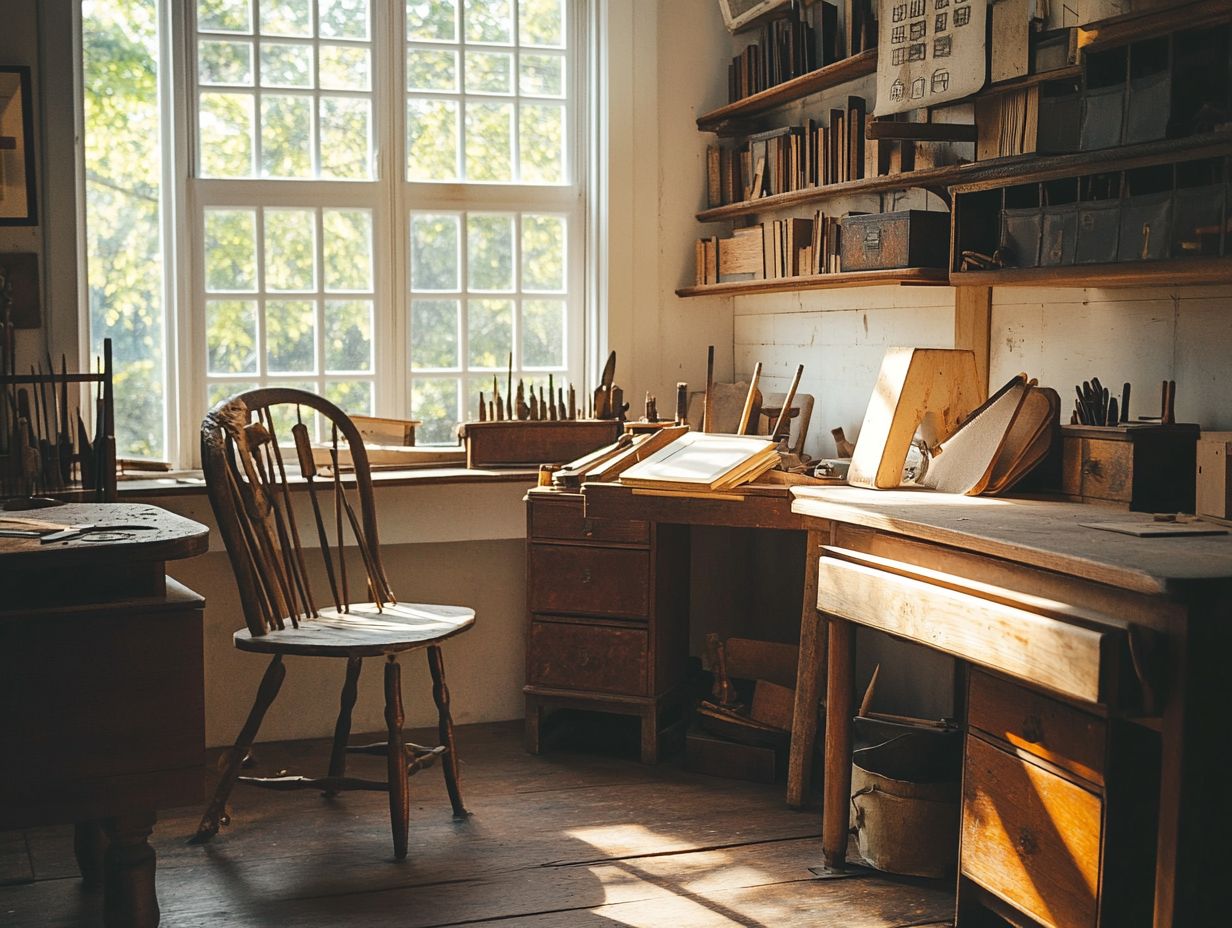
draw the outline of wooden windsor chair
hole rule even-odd
[[[406,857],[409,819],[409,776],[440,761],[455,817],[466,817],[460,791],[457,758],[440,642],[472,627],[474,610],[457,606],[400,603],[395,599],[382,566],[370,470],[362,439],[354,424],[337,406],[314,394],[287,388],[266,388],[240,394],[212,408],[202,424],[202,460],[210,499],[237,581],[247,625],[234,633],[234,645],[241,650],[273,655],[244,726],[225,760],[221,779],[193,840],[209,841],[228,820],[227,802],[236,781],[276,790],[321,789],[328,797],[347,789],[388,791],[395,858]],[[285,677],[284,654],[345,658],[346,671],[327,776],[317,778],[298,776],[254,777],[239,775],[260,726]],[[440,747],[426,748],[404,741],[399,653],[426,648],[438,714]],[[351,717],[363,658],[384,656],[385,718],[388,742],[349,747]],[[291,488],[277,425],[291,414],[294,451],[286,451],[304,479],[330,595],[329,606],[317,604],[308,567],[313,551],[302,543],[291,499],[305,488]],[[353,602],[342,544],[348,527],[363,562],[366,602]],[[346,775],[347,753],[386,756],[388,777],[383,782]],[[319,414],[329,443],[332,474],[323,486],[313,461],[310,437],[314,414]],[[354,471],[354,489],[344,486],[339,465],[348,451]],[[358,496],[358,516],[349,497]]]

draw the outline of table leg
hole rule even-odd
[[[658,706],[655,704],[642,711],[640,722],[640,759],[643,764],[652,765],[658,762],[659,735],[658,724]]]
[[[155,819],[153,811],[107,818],[102,825],[110,842],[104,854],[104,924],[110,928],[153,928],[159,924],[160,914],[155,888],[156,855],[148,841]]]
[[[797,680],[788,767],[787,806],[801,809],[805,804],[811,776],[817,733],[818,711],[821,693],[821,681],[826,677],[826,651],[821,632],[821,622],[817,610],[817,564],[823,539],[821,532],[809,531],[806,536],[806,550]]]
[[[828,657],[822,838],[823,866],[829,870],[844,870],[849,833],[849,816],[852,742],[851,721],[854,705],[855,630],[851,623],[834,617],[828,617]]]

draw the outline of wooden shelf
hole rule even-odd
[[[945,285],[949,283],[947,272],[940,268],[906,268],[886,270],[851,272],[699,285],[677,289],[676,295],[683,298],[706,296],[734,296],[882,285]]]
[[[1078,64],[1035,73],[1021,77],[1008,79],[995,83],[989,84],[974,94],[975,97],[985,97],[1019,91],[1041,84],[1055,81],[1072,80],[1080,78],[1082,74],[1082,66]]]
[[[1232,283],[1232,257],[1219,258],[1183,258],[1110,264],[1064,266],[1060,267],[1008,268],[999,270],[957,271],[950,273],[950,283],[955,286],[1101,287],[1106,288],[1141,286],[1220,284]]]
[[[1112,172],[1166,163],[1232,155],[1232,131],[1223,131],[1175,139],[1167,139],[1131,145],[1059,155],[1039,155],[1031,154],[976,163],[968,166],[959,183],[950,184],[950,192],[959,194],[1039,182],[1088,174]]]
[[[1195,0],[1187,3],[1113,17],[1079,27],[1079,48],[1085,50],[1097,50],[1157,36],[1177,30],[1207,28],[1232,20],[1232,8],[1226,0]]]
[[[767,211],[814,203],[845,196],[911,188],[945,188],[961,180],[974,165],[965,164],[940,167],[801,189],[706,209],[696,214],[698,221],[713,222]]]
[[[777,85],[714,110],[697,118],[697,129],[724,135],[737,134],[746,120],[782,105],[876,72],[877,54],[876,49],[870,49]]]

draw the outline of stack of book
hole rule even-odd
[[[861,179],[866,176],[865,135],[869,117],[864,98],[851,96],[845,109],[830,109],[828,125],[820,125],[812,118],[797,126],[790,126],[750,135],[743,146],[734,150],[718,145],[709,146],[707,153],[708,205],[714,207],[777,194]]]
[[[774,467],[779,460],[776,444],[768,439],[745,436],[688,432],[622,473],[619,479],[622,484],[648,490],[691,495],[730,491],[754,480]]]
[[[837,7],[827,2],[814,3],[807,6],[799,2],[793,2],[786,16],[766,23],[758,31],[756,40],[735,57],[729,67],[729,101],[734,102],[814,70],[837,60]]]
[[[769,220],[736,230],[730,238],[709,237],[696,240],[696,283],[700,285],[727,282],[787,278],[840,272],[840,219],[818,210],[810,218],[796,217],[780,220]]]

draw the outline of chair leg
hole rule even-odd
[[[362,657],[349,657],[347,663],[346,675],[340,699],[340,709],[335,728],[334,737],[328,771],[329,777],[341,777],[345,775],[346,765],[346,750],[350,732],[352,712],[357,696],[357,685],[362,665]],[[337,790],[327,790],[322,795],[332,798],[337,795]]]
[[[235,743],[228,753],[222,775],[212,799],[206,810],[196,833],[192,839],[192,843],[203,843],[213,837],[225,822],[227,800],[238,776],[244,759],[252,745],[264,716],[277,695],[287,673],[281,655],[275,655],[268,666],[260,684],[253,706]]]
[[[395,859],[402,860],[407,855],[409,820],[409,788],[405,742],[403,732],[404,714],[402,701],[400,668],[395,654],[387,657],[384,676],[385,692],[385,718],[388,732],[387,753],[389,800]]]
[[[439,646],[431,646],[427,648],[429,666],[433,682],[433,695],[438,711],[438,742],[446,748],[443,771],[455,818],[463,818],[469,815],[463,804],[460,788],[460,781],[456,745],[450,708],[450,698],[445,679],[442,653]]]

